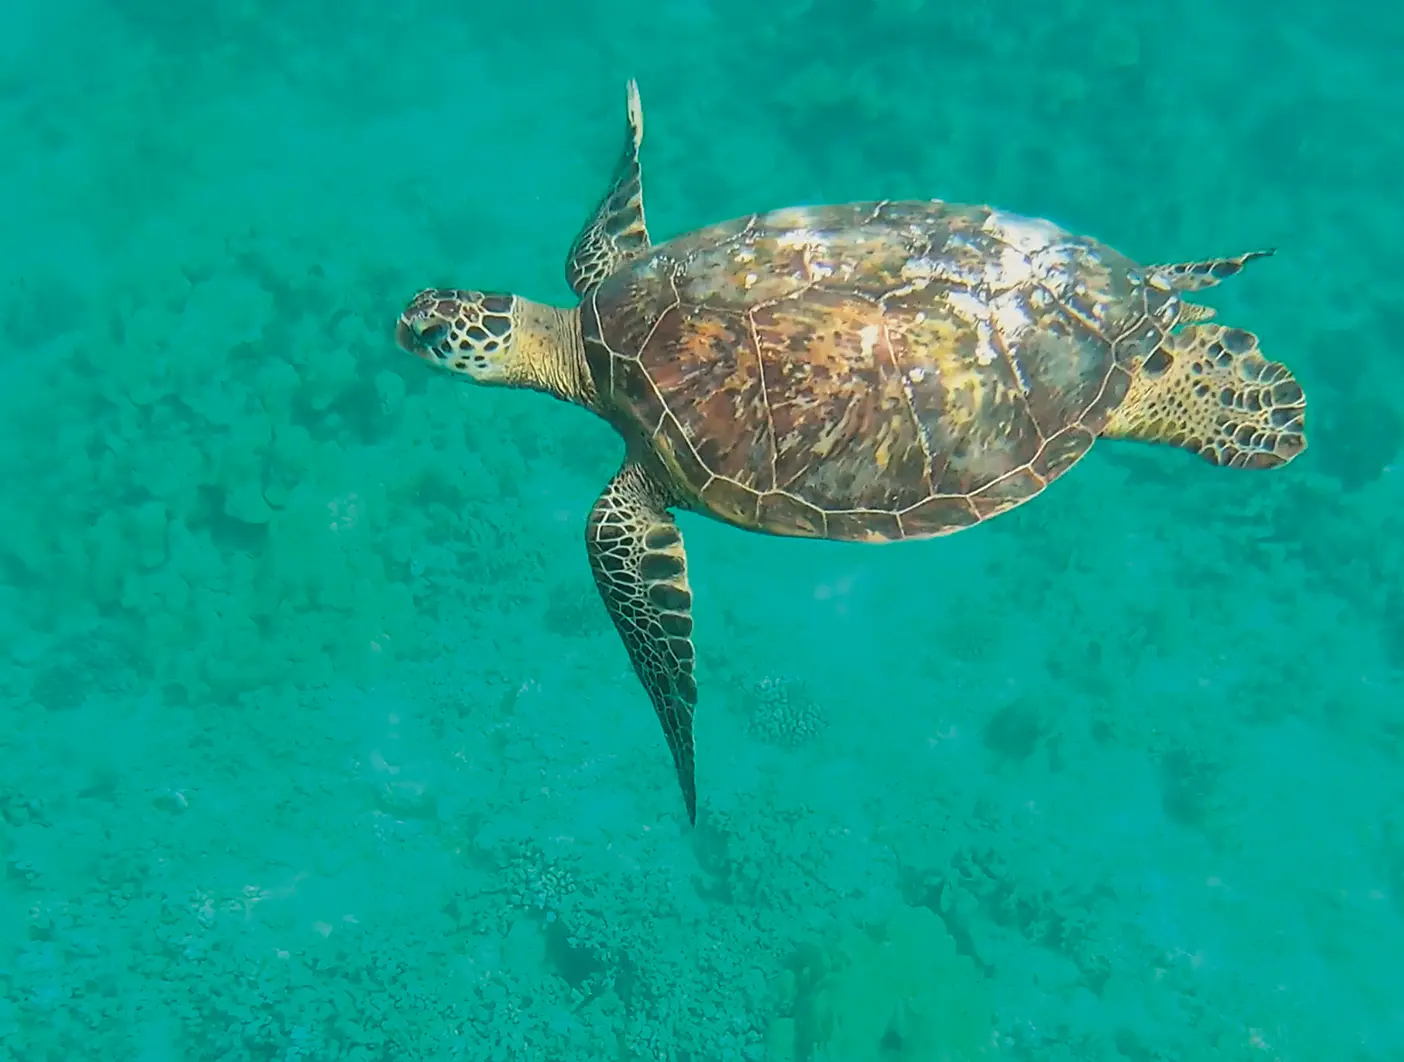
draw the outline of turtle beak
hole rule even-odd
[[[408,353],[420,353],[416,349],[413,330],[402,315],[398,320],[396,325],[395,336],[397,346]]]

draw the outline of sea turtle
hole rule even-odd
[[[587,517],[586,546],[596,585],[665,732],[690,820],[696,823],[693,722],[696,699],[691,592],[683,540],[669,510],[686,509],[743,529],[777,535],[871,542],[926,538],[962,530],[1028,501],[1078,461],[1098,437],[1174,444],[1224,467],[1263,469],[1283,465],[1304,450],[1305,397],[1287,367],[1263,358],[1254,334],[1207,322],[1214,312],[1183,298],[1238,272],[1263,251],[1191,263],[1140,265],[1094,239],[1071,234],[1047,221],[991,208],[934,201],[878,201],[774,210],[717,224],[654,245],[646,226],[639,157],[644,125],[637,87],[627,88],[627,131],[611,186],[569,250],[565,274],[580,303],[564,310],[505,293],[435,288],[416,294],[396,323],[397,343],[432,364],[482,383],[535,389],[595,411],[623,435],[626,456]]]

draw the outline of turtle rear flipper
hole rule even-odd
[[[1251,261],[1272,256],[1275,252],[1269,249],[1193,262],[1184,262],[1151,266],[1146,271],[1153,284],[1158,280],[1162,287],[1181,292],[1193,292],[1216,286],[1221,281],[1237,274]]]
[[[582,299],[626,261],[649,248],[650,241],[645,218],[639,152],[643,136],[643,116],[636,82],[631,79],[627,87],[627,125],[624,145],[616,165],[611,185],[599,203],[592,217],[576,236],[567,257],[566,276],[573,291]]]
[[[1284,365],[1263,358],[1256,335],[1241,329],[1195,323],[1169,336],[1141,365],[1122,404],[1113,412],[1102,433],[1104,437],[1171,444],[1195,452],[1215,465],[1264,470],[1286,464],[1306,449],[1305,426],[1306,402],[1302,388]]]

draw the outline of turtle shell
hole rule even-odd
[[[1083,456],[1127,391],[1133,374],[1180,318],[1180,299],[1115,250],[1051,224],[982,207],[909,200],[788,209],[723,222],[667,241],[606,280],[580,308],[587,359],[605,412],[685,505],[738,526],[775,534],[872,541],[934,536],[970,526],[1032,498]]]

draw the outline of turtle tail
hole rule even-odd
[[[1288,463],[1306,448],[1305,424],[1306,402],[1303,390],[1287,367],[1262,357],[1257,336],[1244,330],[1208,324],[1192,324],[1171,335],[1142,362],[1125,398],[1102,431],[1104,437],[1170,444],[1197,454],[1215,465],[1263,470]]]

